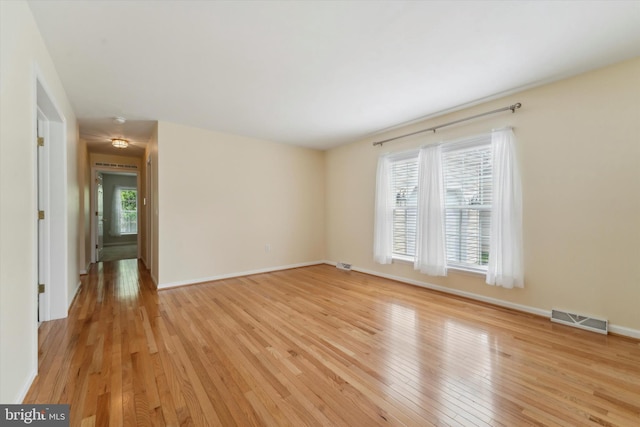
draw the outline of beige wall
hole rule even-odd
[[[530,90],[330,150],[327,154],[327,255],[329,260],[349,262],[362,269],[428,283],[543,310],[557,308],[609,319],[613,325],[640,331],[640,97],[640,58]],[[372,246],[376,162],[379,154],[386,151],[399,151],[417,146],[476,134],[507,125],[513,126],[519,145],[523,179],[525,263],[525,289],[507,290],[486,285],[483,277],[453,272],[446,278],[430,277],[416,272],[407,264],[380,265],[373,263]],[[516,114],[504,113],[439,130],[437,134],[429,134],[397,141],[381,147],[372,147],[372,142],[508,105],[520,101],[524,106]]]
[[[36,146],[35,142],[36,80],[37,75],[64,117],[66,126],[66,141],[67,243],[66,265],[68,282],[65,297],[72,298],[79,280],[79,194],[77,166],[77,123],[67,97],[26,2],[4,2],[0,3],[0,245],[0,403],[19,403],[37,372],[36,286],[37,282],[36,249]]]
[[[159,286],[205,280],[212,277],[324,260],[324,152],[199,129],[160,121],[158,131],[160,210],[159,247]],[[270,245],[270,251],[265,251],[265,245]]]

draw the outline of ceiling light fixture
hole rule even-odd
[[[112,146],[119,149],[124,149],[128,147],[129,143],[129,141],[121,138],[114,138],[112,139],[111,140]]]

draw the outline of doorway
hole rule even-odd
[[[128,259],[135,259],[139,257],[139,211],[138,172],[124,172],[109,170],[95,170],[94,203],[95,208],[94,235],[95,247],[94,262],[107,262]]]
[[[37,313],[34,320],[39,322],[66,317],[69,304],[69,295],[74,288],[69,284],[68,269],[69,264],[68,249],[67,190],[67,169],[66,122],[40,79],[36,77],[36,110],[34,114],[35,142],[37,147],[35,157],[37,218],[35,244],[36,250],[34,255],[36,259],[34,276],[38,280],[33,284],[36,295]]]
[[[50,139],[48,133],[48,120],[40,108],[37,109],[37,123],[36,127],[37,141],[36,167],[37,175],[37,206],[38,212],[37,235],[37,281],[38,285],[37,304],[37,318],[39,324],[49,318],[49,307],[48,309],[49,298],[45,299],[46,283],[50,283],[49,276],[49,222],[46,217],[46,213],[48,204],[48,188],[47,184],[48,172],[48,151],[45,147],[45,142]]]

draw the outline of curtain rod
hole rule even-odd
[[[382,145],[388,142],[425,132],[433,131],[434,133],[437,129],[470,120],[492,114],[509,110],[513,113],[523,105],[521,103],[517,103],[512,105],[494,110],[460,119],[425,129],[402,135],[394,137],[384,140],[373,143],[373,146]]]

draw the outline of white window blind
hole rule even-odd
[[[445,194],[445,229],[447,253],[447,264],[453,267],[460,267],[466,269],[486,270],[489,256],[489,241],[491,222],[492,188],[492,155],[490,141],[488,138],[486,143],[465,148],[448,150],[442,154]]]
[[[394,257],[413,259],[415,255],[417,212],[418,159],[417,155],[412,157],[394,161],[392,164],[391,176],[392,182],[392,191],[394,196],[393,223],[393,253]]]

